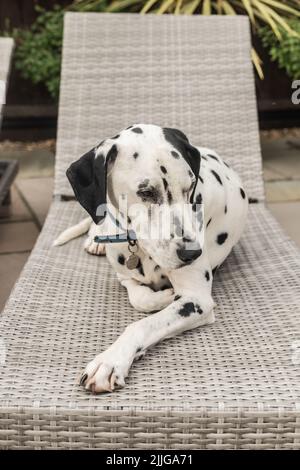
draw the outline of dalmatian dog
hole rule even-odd
[[[106,139],[71,165],[67,173],[76,198],[89,214],[88,218],[68,229],[59,236],[53,245],[61,245],[74,238],[88,232],[84,246],[87,252],[96,255],[105,254],[116,272],[119,281],[127,290],[130,304],[139,311],[153,313],[129,325],[111,346],[88,363],[80,379],[80,384],[94,393],[112,391],[124,385],[133,361],[144,355],[147,350],[159,342],[188,330],[214,322],[214,302],[211,294],[214,270],[221,265],[241,236],[247,217],[248,199],[239,176],[216,152],[207,148],[193,146],[182,131],[148,124],[137,124],[127,128],[114,137]],[[168,210],[172,213],[174,222],[167,237],[140,236],[141,229],[158,228],[162,222],[158,212],[165,207],[164,221]],[[127,233],[136,233],[137,242],[99,243],[94,238],[109,235],[117,228],[126,226]],[[189,217],[181,217],[182,207],[191,208]],[[128,210],[126,214],[120,209],[121,201],[126,199]],[[141,219],[141,212],[146,213],[147,217]],[[133,264],[127,261],[133,256]],[[194,217],[195,224],[190,223]]]

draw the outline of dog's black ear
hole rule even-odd
[[[74,192],[76,198],[90,215],[95,223],[97,224],[103,220],[106,214],[107,194],[107,165],[115,160],[117,153],[116,145],[113,145],[107,154],[98,151],[94,148],[85,154],[78,160],[71,164],[66,173]]]
[[[199,176],[201,158],[200,153],[197,148],[190,144],[188,139],[185,134],[181,131],[177,129],[169,128],[163,128],[163,132],[166,139],[183,157],[189,165],[197,181]],[[196,184],[191,195],[190,201],[193,202],[194,192],[195,192]]]

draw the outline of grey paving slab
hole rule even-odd
[[[267,202],[277,202],[300,201],[300,180],[284,180],[282,181],[274,181],[270,182],[266,181],[265,184],[265,188],[266,198]]]
[[[0,229],[0,254],[11,253],[16,253],[20,252],[29,251],[33,248],[37,237],[39,233],[39,231],[36,226],[33,222],[20,222],[18,223],[11,223],[1,224]]]
[[[15,185],[11,189],[11,204],[7,207],[0,209],[0,224],[3,223],[21,221],[28,221],[32,219],[32,215],[31,214],[19,193]]]
[[[19,163],[19,176],[23,178],[42,177],[49,177],[53,176],[54,172],[54,155],[49,149],[38,148],[40,149],[27,150],[21,147],[19,148],[0,148],[0,159],[9,160],[17,160]]]
[[[270,203],[269,202],[268,206],[271,211],[276,218],[283,227],[288,234],[298,245],[300,248],[300,201],[296,202]]]
[[[16,180],[16,184],[19,190],[31,208],[39,222],[42,227],[45,219],[51,202],[53,191],[53,178],[48,178],[31,178],[25,179],[21,178]]]
[[[286,137],[281,139],[269,140],[261,139],[261,145],[263,157],[263,164],[281,176],[289,179],[300,180],[300,139],[294,139]]]

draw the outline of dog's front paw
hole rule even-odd
[[[83,386],[88,390],[92,391],[92,393],[112,392],[117,388],[121,388],[125,386],[125,379],[128,374],[128,367],[122,358],[114,357],[114,353],[108,351],[105,352],[96,356],[86,367],[79,380],[79,384]]]
[[[84,244],[84,249],[90,254],[101,256],[101,255],[105,255],[105,244],[99,243],[94,242],[93,238],[89,237],[88,237]]]

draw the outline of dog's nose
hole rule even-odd
[[[177,255],[180,260],[187,264],[191,263],[192,262],[198,258],[201,255],[202,251],[199,247],[199,249],[188,250],[184,248],[181,248],[177,249]]]

